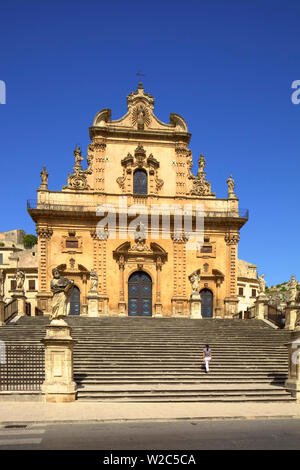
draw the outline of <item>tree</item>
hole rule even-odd
[[[32,234],[27,234],[23,239],[23,243],[25,248],[31,248],[35,245],[36,245],[38,241],[37,236],[36,236]]]

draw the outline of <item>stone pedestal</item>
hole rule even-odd
[[[21,291],[16,290],[12,296],[12,299],[16,299],[18,303],[18,315],[22,316],[26,315],[26,298],[25,294],[23,290]]]
[[[289,302],[285,309],[285,329],[290,330],[294,330],[295,328],[295,324],[297,315],[297,311],[300,310],[300,305],[297,304],[297,305],[293,302]]]
[[[287,344],[289,355],[289,367],[288,378],[285,383],[286,388],[292,395],[300,404],[300,365],[299,367],[300,361],[300,332],[297,327],[295,331],[291,333],[291,341]]]
[[[201,295],[196,293],[193,293],[191,296],[190,300],[191,308],[190,313],[191,311],[191,318],[197,319],[201,319],[202,318],[201,309]]]
[[[162,312],[162,304],[160,302],[156,302],[155,305],[155,312],[153,316],[154,317],[158,318],[162,318],[163,317]]]
[[[265,317],[267,301],[267,296],[263,294],[260,294],[257,298],[255,302],[255,318],[263,320]]]
[[[45,347],[45,381],[42,386],[42,391],[45,397],[45,402],[73,402],[76,398],[76,384],[73,379],[73,349],[76,342],[71,336],[71,328],[62,320],[53,320],[46,329],[46,335],[42,342]]]
[[[229,296],[224,299],[224,317],[227,318],[231,318],[237,313],[238,307],[238,303],[239,301],[237,297],[235,296]]]
[[[118,305],[118,309],[119,317],[124,317],[128,316],[126,314],[126,305],[125,301],[119,301]]]
[[[89,291],[87,298],[88,300],[88,316],[91,317],[98,317],[99,315],[99,296],[97,291]]]

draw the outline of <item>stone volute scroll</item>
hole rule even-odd
[[[90,167],[89,169],[83,171],[81,163],[84,159],[81,152],[79,145],[73,152],[75,159],[75,164],[73,167],[73,174],[69,173],[67,183],[68,184],[61,189],[66,190],[76,190],[80,191],[85,190],[89,190],[90,188],[87,183],[87,175],[90,171]],[[91,159],[90,162],[91,164]]]
[[[197,176],[193,176],[193,187],[191,193],[193,195],[195,195],[205,197],[215,197],[215,193],[212,193],[211,186],[210,182],[206,180],[206,174],[204,170],[205,166],[205,159],[203,155],[204,154],[201,154],[199,159],[198,160],[198,171]]]
[[[70,304],[70,298],[74,285],[74,281],[68,279],[62,276],[57,268],[54,268],[52,271],[53,278],[50,285],[51,291],[53,293],[52,304],[52,309],[50,317],[51,325],[64,325],[65,323],[63,319],[65,317],[69,314]]]

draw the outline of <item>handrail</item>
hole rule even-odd
[[[18,313],[18,300],[16,299],[14,299],[8,303],[4,306],[4,317],[3,319],[4,323],[8,322],[14,315]]]
[[[28,199],[27,202],[27,209],[33,209],[49,211],[59,211],[86,212],[87,209],[96,213],[97,206],[88,204],[80,205],[63,204],[38,202],[37,200],[33,199]],[[231,217],[238,218],[249,218],[249,210],[240,208],[237,210],[226,211],[222,211],[204,210],[204,217],[223,217],[227,218]],[[134,196],[133,202],[136,203],[140,201],[147,201],[147,195],[141,198]],[[117,209],[118,205],[113,206]],[[149,207],[151,210],[151,203]]]

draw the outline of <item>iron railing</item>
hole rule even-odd
[[[273,323],[280,328],[284,328],[285,322],[285,316],[283,312],[275,307],[270,305],[268,305],[268,310],[267,319]]]
[[[1,349],[0,374],[0,391],[28,391],[41,391],[41,386],[44,381],[45,375],[44,354],[45,354],[43,346],[25,346],[7,345],[6,347]]]
[[[18,300],[16,299],[14,299],[4,306],[4,317],[3,321],[6,322],[10,320],[14,315],[18,313]]]
[[[96,213],[97,207],[95,204],[75,205],[62,204],[52,203],[42,203],[35,200],[31,199],[27,201],[27,209],[35,209],[47,211],[59,211],[82,212],[88,212],[88,211]],[[238,210],[226,211],[216,211],[208,210],[204,211],[204,217],[215,218],[215,217],[222,218],[242,218],[249,219],[249,210],[247,209],[239,208]],[[148,206],[147,200],[148,202],[147,196],[140,197],[138,196],[133,196],[133,204],[142,204]],[[118,205],[116,203],[115,208],[118,209]],[[151,209],[151,202],[149,205],[149,209]]]

